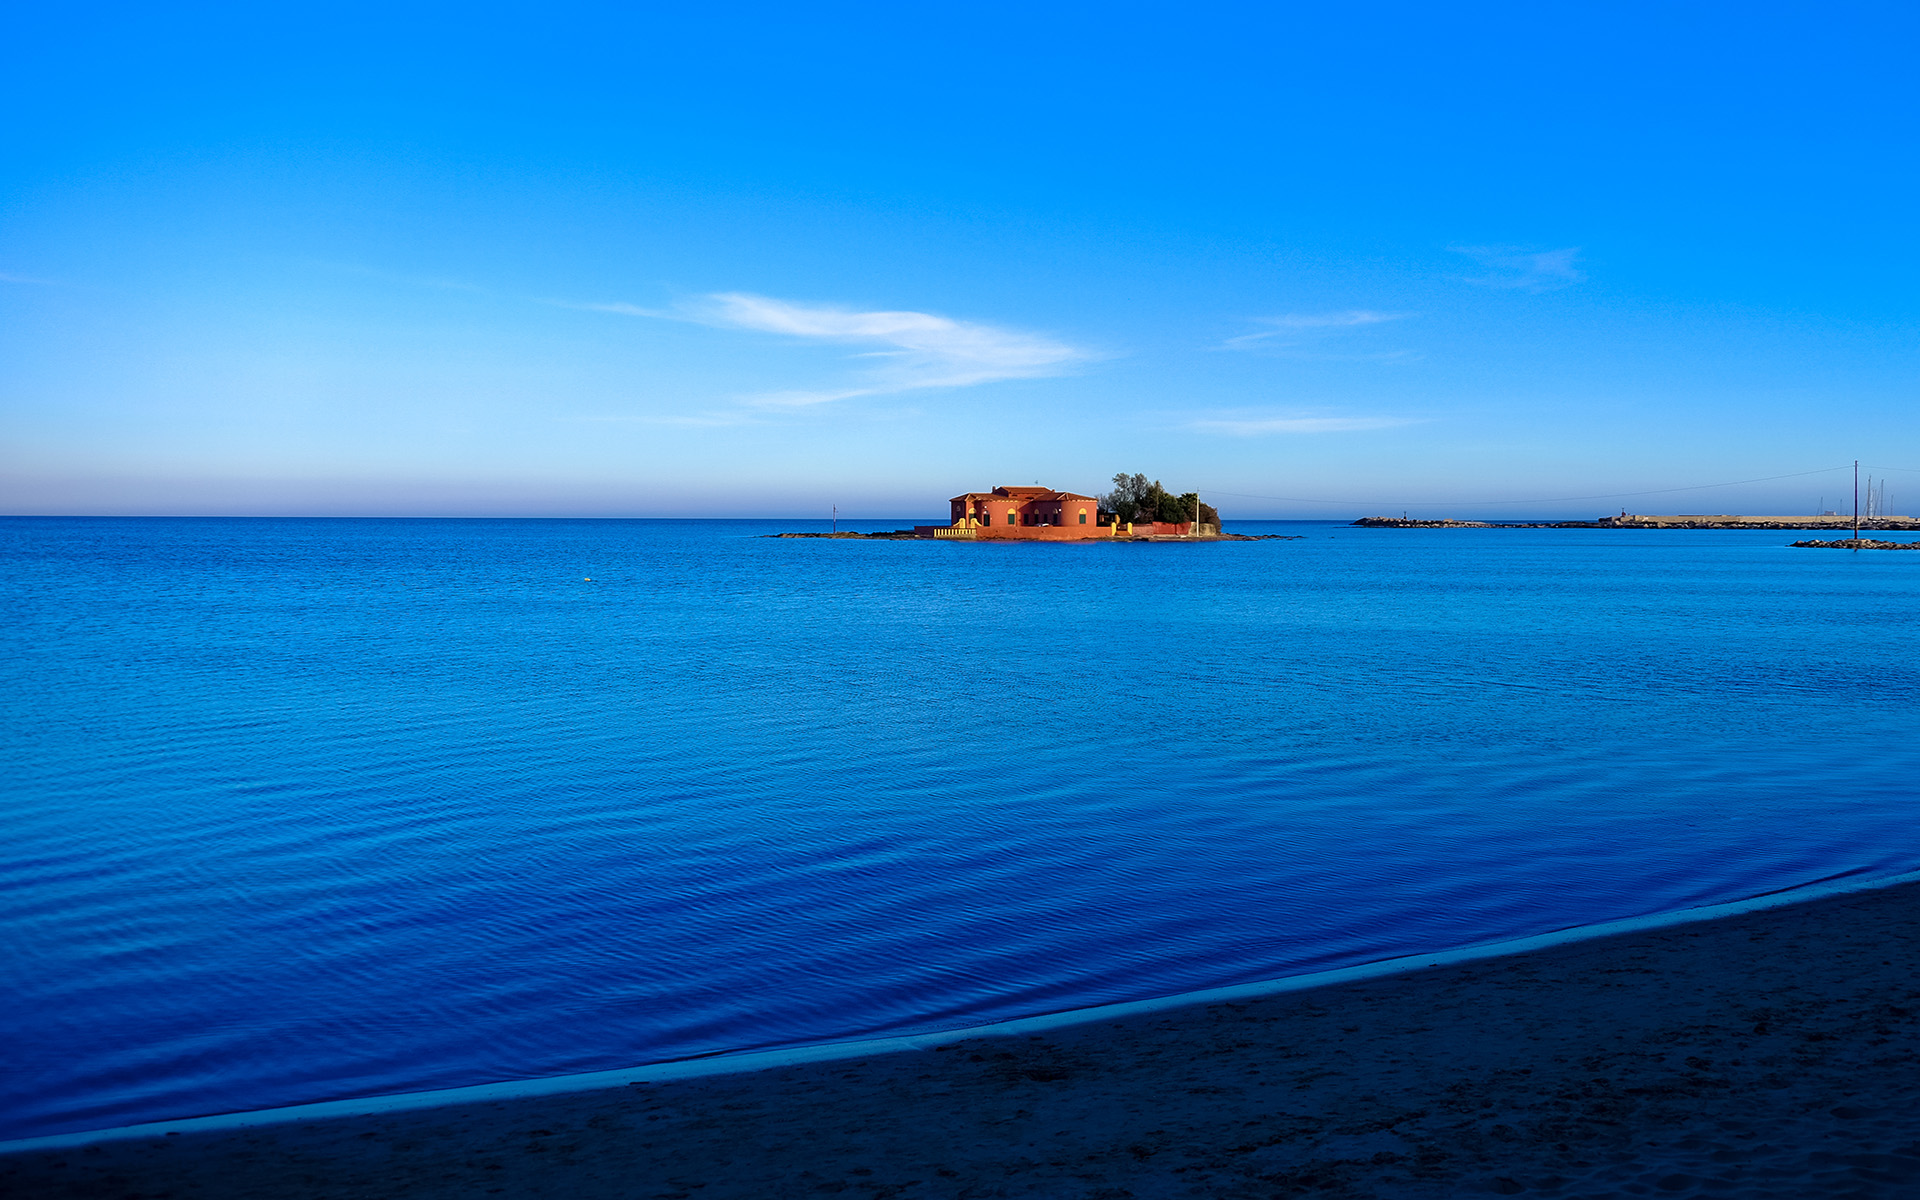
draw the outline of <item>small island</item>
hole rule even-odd
[[[950,499],[950,523],[871,533],[847,531],[780,533],[768,537],[885,540],[1039,541],[1227,541],[1298,540],[1299,535],[1247,535],[1223,533],[1217,509],[1201,501],[1196,491],[1175,495],[1143,474],[1116,473],[1112,492],[1100,497],[1043,487],[1002,485],[985,492],[968,492]]]

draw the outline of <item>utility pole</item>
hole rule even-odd
[[[1854,523],[1853,537],[1856,543],[1860,539],[1859,493],[1859,462],[1855,459],[1854,468]],[[1857,545],[1853,549],[1858,550]]]
[[[832,507],[832,528],[834,533],[837,533],[837,504]]]
[[[1200,520],[1199,495],[1196,490],[1195,497],[1193,524],[1191,532],[1191,536],[1199,536],[1200,529],[1199,528]]]

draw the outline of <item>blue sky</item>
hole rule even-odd
[[[1605,511],[1806,511],[1847,491],[1855,457],[1887,476],[1894,511],[1920,509],[1916,271],[1916,9],[1896,5],[1067,6],[367,6],[11,6],[0,30],[0,155],[0,512],[698,516],[937,515],[950,494],[1009,481],[1096,490],[1121,469],[1204,490],[1227,516],[1590,515]],[[1635,497],[1623,493],[1775,477],[1761,484]]]

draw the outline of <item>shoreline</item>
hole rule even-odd
[[[1782,1028],[1780,1053],[1755,1056],[1755,1080],[1715,1080],[1707,1049],[1683,1057],[1640,1050],[1638,1065],[1662,1078],[1646,1095],[1755,1103],[1824,1088],[1867,1094],[1902,1081],[1920,1100],[1920,992],[1914,989],[1920,918],[1920,872],[1885,879],[1829,881],[1749,899],[1310,975],[923,1035],[694,1060],[608,1072],[200,1118],[0,1144],[0,1184],[27,1182],[21,1194],[91,1196],[102,1174],[195,1195],[336,1195],[350,1178],[364,1188],[401,1173],[409,1195],[470,1195],[478,1183],[515,1181],[513,1194],[632,1195],[591,1190],[609,1163],[682,1191],[674,1178],[703,1176],[702,1199],[820,1190],[800,1179],[856,1187],[899,1169],[919,1178],[910,1195],[996,1194],[955,1190],[1035,1156],[1022,1124],[1037,1121],[1104,1164],[1097,1174],[1128,1189],[1198,1181],[1132,1146],[1183,1121],[1219,1129],[1232,1145],[1191,1142],[1190,1150],[1242,1185],[1303,1172],[1398,1180],[1396,1187],[1443,1182],[1463,1162],[1465,1127],[1433,1119],[1452,1085],[1496,1069],[1525,1092],[1528,1075],[1552,1075],[1568,1056],[1531,1053],[1529,1044],[1599,1036],[1587,1053],[1614,1053],[1666,1008],[1695,1007],[1716,987],[1753,1012],[1879,1004],[1877,1046],[1897,1045],[1901,1081],[1870,1072],[1845,1085],[1805,1074],[1850,1041],[1787,1036],[1784,1018],[1717,1017],[1725,1028],[1706,1038],[1699,1019],[1658,1033],[1685,1041],[1768,1040],[1770,1021]],[[945,1152],[955,1163],[938,1169],[891,1161],[920,1145],[907,1131],[917,1120],[971,1132]],[[578,1126],[569,1156],[548,1159],[532,1126]],[[1359,1037],[1361,1013],[1408,1011],[1414,1024]],[[1492,1179],[1553,1195],[1538,1167],[1512,1166]],[[1295,1081],[1256,1104],[1242,1075],[1263,1072]],[[1518,1040],[1485,1025],[1490,1005],[1533,1027]],[[845,1118],[886,1135],[890,1149],[846,1143]],[[1570,1158],[1547,1173],[1571,1181],[1572,1141],[1559,1137],[1533,1156]],[[638,1135],[635,1119],[675,1121],[671,1144]],[[1417,1063],[1462,1056],[1439,1078],[1418,1080]],[[1067,1182],[1030,1164],[1032,1196]],[[1782,959],[1770,941],[1798,939],[1819,949]],[[1341,1096],[1332,1082],[1359,1072],[1365,1090]],[[1500,1159],[1503,1134],[1480,1132],[1481,1151]],[[1400,1092],[1396,1114],[1358,1118]],[[294,1185],[274,1163],[301,1163],[305,1182]],[[1579,1070],[1586,1091],[1626,1069],[1616,1064],[1604,1078]],[[1920,1117],[1899,1117],[1897,1134],[1912,1141]],[[1856,1135],[1879,1126],[1825,1114]],[[1067,1113],[1090,1105],[1107,1115],[1091,1124]],[[732,1148],[742,1137],[762,1147],[745,1161]],[[250,1185],[233,1173],[242,1158],[259,1174]],[[1859,986],[1877,970],[1886,996]],[[418,1174],[451,1175],[443,1193]],[[1235,1077],[1227,1087],[1203,1081],[1221,1070]],[[1920,1183],[1920,1148],[1910,1164]]]
[[[630,1067],[209,1114],[0,1142],[0,1156],[43,1149],[66,1149],[125,1139],[235,1129],[605,1090],[632,1085],[751,1073],[775,1068],[927,1050],[978,1038],[1011,1037],[1211,1004],[1251,1000],[1464,963],[1501,958],[1637,932],[1710,921],[1852,893],[1920,885],[1920,870],[1863,880],[1848,873],[1734,900],[1594,923],[1438,951],[1400,955],[1341,968],[1058,1011],[934,1032],[850,1039],[766,1050],[721,1052]]]

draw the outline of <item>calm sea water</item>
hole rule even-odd
[[[0,841],[0,1136],[15,1137],[217,1111],[624,1066],[687,1055],[952,1026],[1277,976],[1740,897],[1848,872],[1884,875],[1919,867],[1920,556],[1792,550],[1781,532],[1360,530],[1323,523],[1264,527],[1304,539],[1216,545],[983,545],[762,539],[801,522],[12,519],[0,522],[4,833]]]

